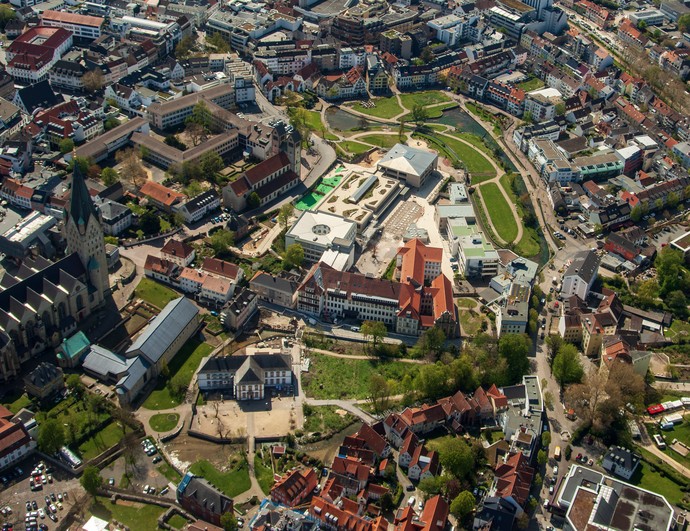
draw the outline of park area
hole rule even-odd
[[[396,388],[391,390],[391,394],[397,394],[402,392],[401,385],[404,377],[413,379],[418,370],[418,366],[400,361],[349,359],[341,358],[315,353],[309,353],[311,361],[309,372],[301,377],[306,396],[318,399],[366,399],[370,393],[370,381],[373,374],[380,374],[388,380],[396,383]]]
[[[162,309],[171,301],[181,296],[172,289],[168,288],[157,282],[148,278],[142,278],[135,290],[135,296],[156,307]]]
[[[152,410],[160,410],[169,409],[177,406],[181,403],[187,388],[191,382],[194,373],[203,358],[211,353],[213,349],[211,345],[190,339],[171,360],[167,368],[168,376],[160,374],[158,384],[144,402],[143,407]]]
[[[233,498],[246,491],[250,488],[251,484],[246,456],[238,453],[231,455],[226,465],[220,470],[207,460],[204,459],[194,462],[190,468],[190,472],[196,475],[201,476],[228,496]]]
[[[165,508],[160,506],[127,501],[120,501],[113,503],[109,498],[101,496],[96,496],[89,507],[89,513],[92,515],[109,522],[115,520],[132,529],[142,529],[153,530],[158,529],[158,518],[165,512]]]

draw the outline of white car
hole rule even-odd
[[[38,512],[39,516],[41,519],[45,519],[45,512],[43,508],[39,508]]]
[[[144,494],[148,494],[150,487],[148,484],[144,486],[143,492]]]

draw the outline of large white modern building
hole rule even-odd
[[[596,252],[590,250],[577,253],[573,258],[570,265],[564,274],[561,292],[562,297],[566,298],[572,295],[576,295],[585,301],[592,285],[596,279],[600,261],[600,259]]]
[[[285,242],[286,248],[293,244],[298,243],[303,247],[305,261],[311,263],[319,262],[325,251],[332,251],[343,253],[346,257],[345,261],[338,260],[337,263],[343,266],[342,270],[348,270],[354,264],[354,254],[357,226],[355,222],[340,216],[326,212],[308,210],[303,212],[295,223],[285,236]]]

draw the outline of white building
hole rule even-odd
[[[561,296],[566,298],[572,295],[577,295],[581,300],[586,300],[592,285],[596,279],[600,261],[600,259],[596,252],[590,250],[580,252],[575,254],[570,265],[564,274],[561,292]]]
[[[446,44],[450,47],[455,46],[462,37],[463,21],[461,18],[453,14],[450,14],[427,22],[428,27],[436,32],[436,39]]]
[[[104,19],[100,17],[78,14],[64,11],[46,10],[40,16],[41,21],[44,26],[53,27],[60,27],[72,32],[75,37],[91,40],[94,40],[100,37]]]
[[[300,244],[304,250],[304,257],[306,262],[313,263],[318,262],[325,251],[333,250],[345,253],[348,257],[345,270],[350,268],[354,262],[355,239],[358,225],[353,221],[331,213],[318,211],[304,211],[284,237],[286,248],[295,243]]]
[[[396,144],[377,163],[377,167],[383,170],[385,175],[398,178],[405,181],[407,185],[417,188],[421,187],[427,179],[436,169],[438,160],[438,154],[410,147],[403,144]]]

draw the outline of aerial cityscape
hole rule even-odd
[[[673,0],[0,0],[0,523],[3,531],[187,530],[192,531],[684,531],[690,509],[690,2]]]

